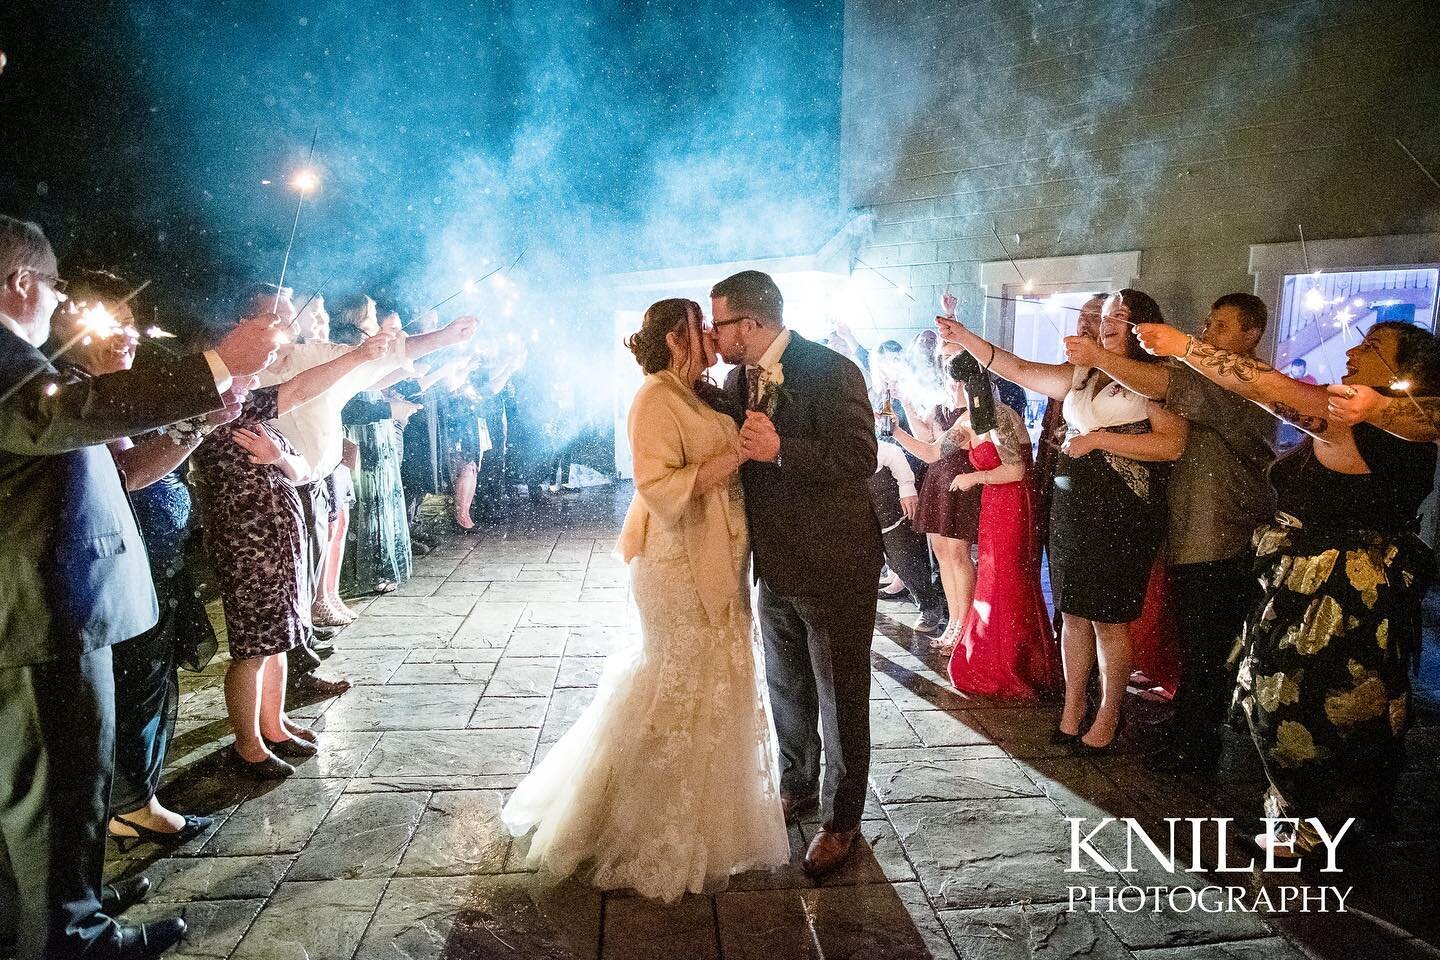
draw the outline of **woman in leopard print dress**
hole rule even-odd
[[[285,716],[286,652],[300,644],[310,629],[311,600],[307,583],[303,511],[294,484],[309,471],[287,440],[267,422],[318,396],[359,365],[384,358],[392,340],[382,337],[280,384],[251,392],[240,417],[210,434],[193,455],[203,516],[206,549],[220,585],[231,658],[225,681],[227,710],[236,738],[234,752],[243,770],[258,777],[286,776],[294,770],[277,756],[304,756],[314,753],[314,734]],[[287,300],[280,300],[281,310],[293,310]]]

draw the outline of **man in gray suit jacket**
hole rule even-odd
[[[825,873],[842,864],[852,849],[866,801],[870,752],[869,706],[871,641],[876,613],[876,587],[882,562],[881,534],[870,500],[869,481],[877,468],[874,420],[862,371],[850,360],[785,328],[781,293],[769,275],[749,270],[722,281],[712,289],[712,315],[718,349],[726,361],[735,365],[724,387],[730,410],[742,427],[741,439],[749,459],[742,468],[770,698],[781,754],[781,791],[787,819],[819,801],[823,823],[806,853],[802,867],[813,876]],[[822,748],[825,762],[824,784],[819,783]]]
[[[91,379],[64,377],[36,348],[48,338],[50,316],[65,299],[55,256],[39,227],[0,215],[0,397],[0,491],[6,534],[0,548],[0,953],[13,937],[17,960],[154,957],[181,938],[186,926],[179,917],[124,929],[102,911],[101,890],[107,811],[113,765],[114,691],[109,647],[153,627],[158,611],[144,546],[106,442],[226,408],[239,412],[234,379],[259,371],[273,357],[274,331],[269,320],[240,326],[212,352]]]

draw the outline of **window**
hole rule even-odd
[[[986,300],[984,336],[1026,359],[1052,363],[1063,361],[1063,339],[1075,332],[1079,308],[1093,293],[1109,293],[1131,285],[1140,272],[1140,251],[1119,252],[1059,257],[993,261],[980,265],[980,281]],[[1027,390],[1025,417],[1033,446],[1038,440],[1047,398]]]
[[[1046,363],[1064,363],[1064,338],[1076,333],[1079,308],[1096,292],[1109,292],[1104,285],[1090,286],[1066,284],[1081,289],[1061,289],[1043,293],[1025,293],[1021,285],[1004,287],[1003,297],[1011,298],[1001,303],[1004,327],[1011,330],[1011,349],[1016,355],[1029,360]],[[1042,394],[1027,389],[1024,417],[1033,448],[1038,444],[1047,398]]]
[[[1435,268],[1402,268],[1285,274],[1276,331],[1275,366],[1291,375],[1314,382],[1338,382],[1345,373],[1345,352],[1360,342],[1370,327],[1379,322],[1396,321],[1414,324],[1431,331],[1435,330],[1437,286],[1440,271]]]

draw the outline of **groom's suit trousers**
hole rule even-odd
[[[823,823],[838,831],[858,828],[866,801],[871,744],[869,723],[870,655],[877,603],[872,585],[864,591],[802,597],[785,597],[774,592],[761,580],[758,602],[771,707],[780,749],[782,792],[801,798],[819,793]],[[820,784],[822,747],[825,759],[824,782]]]

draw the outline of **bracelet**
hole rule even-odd
[[[1179,357],[1183,360],[1189,356],[1195,344],[1195,338],[1191,335],[1187,335],[1187,344],[1185,350]]]
[[[996,348],[992,342],[990,345],[990,356],[988,362],[983,365],[985,370],[989,371],[992,365],[996,355]]]

